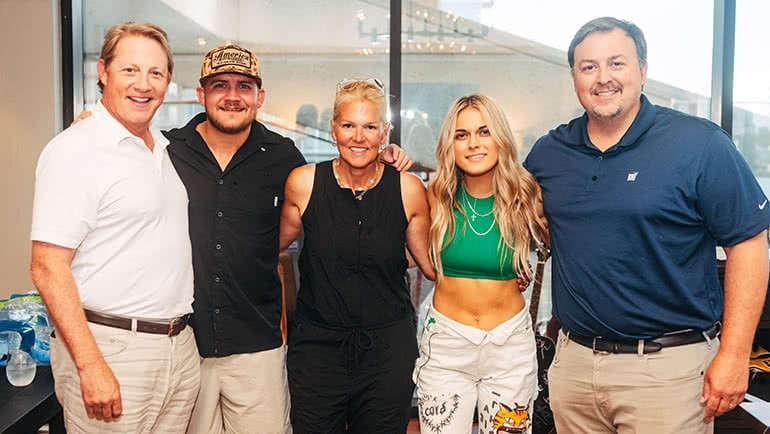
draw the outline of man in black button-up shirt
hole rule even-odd
[[[214,433],[223,432],[225,425],[231,432],[286,432],[289,428],[289,403],[285,367],[285,353],[280,326],[282,301],[281,286],[277,273],[279,224],[284,183],[291,170],[306,162],[291,140],[276,134],[254,119],[265,98],[257,58],[253,53],[238,46],[230,45],[214,49],[205,56],[197,96],[207,111],[196,116],[185,126],[168,132],[170,157],[188,191],[190,227],[195,278],[195,297],[192,323],[201,357],[201,388],[188,432]]]

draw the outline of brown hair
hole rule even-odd
[[[132,22],[124,22],[113,26],[106,32],[100,55],[100,59],[104,61],[105,67],[109,66],[114,59],[117,46],[121,39],[128,36],[135,36],[148,38],[157,42],[162,46],[165,51],[167,56],[168,70],[169,74],[173,73],[173,56],[167,36],[166,32],[158,26],[150,23]],[[98,85],[101,91],[103,91],[104,84],[99,80]]]
[[[626,33],[634,42],[640,66],[645,65],[647,60],[647,44],[642,30],[632,22],[612,17],[601,17],[592,20],[583,25],[576,33],[569,46],[567,54],[569,67],[572,70],[574,66],[574,52],[577,46],[588,36],[596,32],[608,33],[616,29],[620,29]]]

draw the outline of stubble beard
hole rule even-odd
[[[598,106],[592,106],[591,113],[595,119],[603,121],[610,121],[615,120],[620,118],[624,111],[624,107],[622,105],[618,104],[612,112],[608,113],[606,111],[602,111]]]
[[[207,118],[210,124],[217,130],[227,134],[237,134],[242,132],[248,129],[251,124],[252,120],[251,119],[247,119],[240,123],[235,125],[226,125],[219,121],[218,117],[207,114]]]

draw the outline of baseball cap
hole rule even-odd
[[[234,44],[228,44],[210,50],[204,57],[199,81],[202,83],[207,78],[214,75],[222,73],[239,73],[253,78],[257,80],[258,84],[261,84],[261,77],[258,59],[253,52],[238,45]]]

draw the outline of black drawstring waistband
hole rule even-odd
[[[374,340],[371,334],[364,329],[357,328],[351,330],[342,341],[340,347],[342,350],[347,352],[348,360],[349,372],[352,372],[353,368],[357,368],[359,365],[359,355],[361,351],[366,351],[370,349],[374,346]]]

